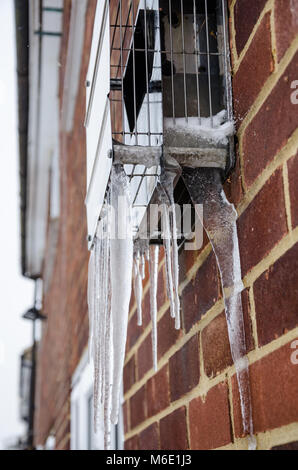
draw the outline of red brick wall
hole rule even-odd
[[[68,135],[60,135],[61,206],[58,245],[51,285],[44,298],[43,310],[47,318],[44,329],[38,357],[36,428],[36,444],[43,444],[51,431],[56,435],[56,449],[68,449],[70,444],[70,395],[71,377],[87,344],[88,338],[87,291],[87,273],[88,253],[86,239],[86,212],[84,203],[86,192],[86,150],[84,120],[85,110],[85,84],[96,4],[96,0],[89,0],[86,18],[86,33],[80,78],[79,93],[76,106],[73,131]],[[70,17],[71,1],[67,0],[64,4],[64,19],[61,55],[60,100],[62,104],[62,95]]]
[[[291,343],[298,338],[298,243],[297,188],[298,106],[291,103],[291,82],[298,79],[298,27],[298,2],[285,0],[229,0],[234,103],[237,126],[237,165],[225,185],[225,191],[230,201],[234,203],[239,215],[238,226],[243,278],[245,289],[242,295],[252,391],[253,419],[259,449],[280,448],[296,448],[298,439],[298,365],[291,364]],[[137,327],[136,306],[133,299],[131,305],[126,362],[124,374],[126,449],[206,449],[224,447],[235,449],[246,448],[247,444],[243,436],[238,392],[229,344],[218,270],[210,245],[205,237],[204,247],[198,252],[181,252],[180,257],[180,282],[183,328],[181,332],[175,331],[169,312],[169,304],[165,292],[164,258],[160,258],[158,333],[159,372],[155,374],[152,367],[148,280],[144,282],[144,295],[143,304],[145,319],[143,327]]]
[[[298,435],[298,366],[291,363],[291,343],[298,338],[298,227],[297,202],[298,107],[291,103],[291,82],[298,79],[297,39],[298,0],[229,0],[235,114],[237,119],[237,163],[224,188],[229,200],[235,204],[239,215],[238,226],[243,278],[245,289],[242,295],[251,376],[253,416],[259,449],[297,447]],[[197,252],[182,251],[180,255],[180,284],[183,330],[176,331],[169,313],[169,304],[166,294],[163,249],[160,256],[158,295],[158,349],[159,371],[155,374],[152,366],[148,274],[144,282],[144,323],[138,328],[135,301],[131,300],[124,379],[124,397],[125,445],[127,449],[204,449],[224,447],[232,449],[246,448],[240,417],[239,399],[231,357],[218,270],[210,245],[205,235],[203,247]],[[36,442],[42,445],[51,430],[55,431],[58,449],[69,449],[70,429],[70,383],[72,374],[87,343],[88,327],[86,299],[87,265],[85,206],[85,132],[83,126],[85,110],[84,82],[87,66],[96,0],[90,0],[87,18],[87,29],[79,95],[76,109],[75,128],[70,136],[61,136],[61,214],[60,231],[53,280],[44,300],[44,310],[48,317],[40,350],[37,389]],[[65,5],[65,19],[62,55],[61,84],[64,75],[70,0]]]

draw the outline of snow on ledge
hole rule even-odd
[[[201,118],[201,125],[198,121],[198,117],[189,117],[187,122],[185,118],[175,118],[175,124],[172,118],[165,118],[164,125],[166,131],[174,131],[188,135],[196,136],[211,143],[227,145],[228,141],[228,137],[232,136],[235,132],[234,121],[228,121],[224,122],[226,118],[226,110],[222,110],[217,115],[213,116],[213,128],[211,125],[211,118]]]

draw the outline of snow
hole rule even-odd
[[[180,118],[175,118],[174,122],[172,118],[166,118],[164,121],[164,125],[165,131],[171,131],[190,135],[199,137],[209,142],[226,145],[228,142],[228,137],[232,136],[235,132],[234,121],[225,121],[226,117],[226,110],[222,110],[212,118],[213,122],[213,127],[212,125],[211,118],[200,118],[196,117]]]
[[[253,433],[252,411],[249,372],[249,363],[246,354],[246,344],[241,293],[244,288],[241,277],[241,267],[236,223],[237,219],[237,213],[233,205],[228,202],[222,188],[220,173],[216,169],[200,170],[183,169],[183,178],[188,189],[194,205],[203,203],[204,209],[202,222],[212,245],[218,264],[224,296],[225,309],[231,353],[235,366],[240,397],[243,426],[244,431],[249,437],[249,449],[256,449],[256,442]]]

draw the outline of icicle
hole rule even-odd
[[[140,265],[141,279],[144,280],[145,278],[145,252],[144,252],[141,254]]]
[[[107,288],[108,297],[108,302],[106,306],[106,312],[105,319],[106,317],[105,334],[105,342],[104,361],[105,365],[104,382],[103,400],[104,410],[104,447],[106,450],[110,450],[111,432],[110,412],[111,410],[111,389],[112,367],[112,358],[111,335],[111,290],[110,279],[109,277]],[[110,261],[108,253],[108,255],[106,261],[108,266]]]
[[[150,248],[150,263],[149,267],[150,279],[150,312],[152,324],[152,344],[153,366],[155,371],[157,371],[157,296],[158,274],[159,245],[152,245]]]
[[[137,249],[134,255],[133,265],[134,281],[134,294],[136,299],[137,307],[137,318],[138,318],[137,322],[138,326],[142,326],[142,299],[143,291],[142,276],[140,264],[140,258],[141,258],[139,249]]]
[[[203,223],[215,253],[220,273],[225,305],[225,309],[231,352],[235,366],[239,390],[244,433],[249,435],[249,449],[256,449],[256,442],[253,432],[252,411],[249,376],[249,365],[246,353],[246,344],[242,306],[241,293],[243,289],[236,221],[238,216],[233,205],[228,202],[222,189],[220,173],[217,169],[196,169],[184,168],[182,175],[194,204],[203,204]],[[198,211],[198,217],[202,216]]]
[[[94,311],[94,293],[95,295],[94,288],[95,266],[95,262],[94,251],[92,250],[90,254],[89,260],[88,271],[88,291],[87,295],[88,301],[89,325],[89,333],[88,354],[88,358],[89,364],[92,356],[93,344],[93,331],[94,327],[93,323]]]
[[[162,207],[163,234],[163,236],[165,251],[166,276],[167,293],[170,301],[170,313],[172,318],[175,318],[175,311],[174,292],[173,281],[172,268],[171,245],[170,226],[169,211],[167,205],[163,204]]]
[[[100,369],[100,350],[99,337],[100,333],[99,322],[99,308],[100,304],[99,299],[100,286],[99,271],[99,240],[95,236],[94,246],[95,265],[94,288],[94,301],[95,303],[93,321],[93,346],[94,376],[94,391],[93,395],[94,407],[94,425],[95,433],[97,430],[98,406],[99,402],[100,376],[101,376]]]
[[[134,292],[136,300],[137,306],[137,310],[138,326],[142,326],[142,308],[143,286],[143,282],[142,282],[145,278],[145,259],[147,251],[149,247],[148,240],[136,239],[134,243],[134,249],[133,272],[133,280]]]
[[[131,206],[127,177],[122,167],[118,165],[114,165],[112,169],[111,180],[111,203],[115,213],[115,226],[114,237],[110,243],[111,247],[110,256],[111,282],[111,307],[113,327],[113,380],[112,393],[111,422],[116,425],[118,421],[119,406],[123,368],[124,363],[128,316],[131,293],[133,250]],[[125,226],[127,229],[125,234],[122,232]]]
[[[177,226],[175,205],[173,192],[174,192],[173,182],[176,174],[165,170],[162,174],[159,187],[159,195],[162,206],[164,241],[166,257],[166,269],[167,289],[170,305],[171,316],[175,319],[175,328],[179,330],[181,326],[180,317],[179,280],[178,244],[177,243]]]

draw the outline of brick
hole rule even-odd
[[[180,278],[180,282],[184,281],[186,278],[186,274],[193,266],[197,260],[198,257],[202,251],[207,245],[209,243],[209,239],[204,229],[203,232],[203,238],[202,247],[197,250],[187,250],[183,249],[179,254],[179,258]]]
[[[248,40],[259,17],[267,1],[268,0],[254,0],[252,3],[251,0],[242,0],[236,2],[234,9],[234,17],[236,36],[236,43],[237,53],[240,54],[245,45]]]
[[[170,317],[169,309],[161,318],[158,323],[158,359],[164,356],[164,355],[177,341],[177,340],[183,336],[182,330],[175,330],[175,320]]]
[[[242,293],[242,304],[244,321],[245,337],[246,341],[247,351],[248,352],[253,350],[255,346],[253,335],[253,332],[251,316],[251,307],[249,299],[249,289],[245,289]]]
[[[206,326],[202,332],[202,343],[204,367],[206,375],[211,378],[215,376],[222,371],[233,364],[230,347],[225,311],[219,315],[210,323]],[[246,288],[242,293],[242,302],[244,323],[246,346],[246,351],[249,352],[254,348],[254,343],[252,329],[252,324],[250,314],[249,294]]]
[[[131,295],[129,307],[129,312],[131,312],[133,307],[135,306],[135,302],[134,289],[131,290]]]
[[[195,335],[179,350],[171,357],[169,362],[170,382],[170,389],[171,401],[175,401],[187,393],[198,384],[200,377],[199,350],[198,336]]]
[[[201,319],[202,315],[208,311],[215,303],[219,297],[219,280],[215,256],[212,252],[197,272],[194,281],[189,282],[183,290],[181,302],[182,306],[184,327],[187,332]]]
[[[160,448],[163,450],[185,450],[189,449],[187,435],[186,414],[186,410],[184,406],[174,411],[160,421]]]
[[[287,232],[287,226],[285,208],[282,170],[279,168],[269,179],[238,220],[238,233],[240,249],[242,272],[243,276],[254,266],[261,261],[282,238]]]
[[[235,167],[232,171],[228,178],[224,184],[224,191],[228,200],[232,203],[237,207],[243,196],[243,191],[242,184],[240,166],[239,147],[237,144],[236,149],[236,158]]]
[[[298,421],[298,405],[297,401],[298,379],[298,366],[291,363],[291,355],[293,352],[290,342],[279,349],[269,354],[262,359],[250,366],[250,370],[252,397],[252,404],[254,431],[258,433],[280,427]],[[243,436],[241,414],[239,400],[239,394],[235,376],[233,376],[232,381],[233,399],[234,421],[235,437]]]
[[[160,309],[165,302],[167,298],[166,295],[166,288],[164,276],[164,268],[162,267],[159,272],[158,275],[157,302],[157,306],[158,310]],[[143,321],[143,325],[144,329],[151,321],[150,308],[150,290],[149,288],[144,298],[142,304]],[[145,288],[145,284],[143,287]],[[148,265],[148,263],[145,264]]]
[[[254,118],[245,131],[243,138],[243,152],[242,156],[244,164],[244,177],[246,185],[250,186],[276,155],[281,150],[297,127],[298,123],[298,118],[297,107],[291,103],[291,95],[293,91],[290,86],[292,81],[297,79],[298,73],[298,52],[297,52],[281,78]]]
[[[274,12],[275,30],[276,40],[277,56],[279,62],[288,48],[297,35],[298,27],[298,17],[297,13],[298,9],[298,0],[275,0],[275,8]]]
[[[151,320],[150,311],[150,291],[149,289],[143,299],[142,304],[142,328],[145,329],[149,324]]]
[[[147,399],[145,386],[142,386],[130,399],[130,417],[131,429],[132,429],[142,422],[147,418]]]
[[[162,369],[157,372],[147,383],[147,389],[148,411],[148,417],[153,416],[160,412],[169,406],[170,402],[169,380],[169,376],[168,365],[165,365]]]
[[[298,213],[297,209],[298,205],[298,187],[297,183],[298,173],[298,153],[288,161],[288,172],[289,188],[290,196],[291,212],[292,224],[294,228],[298,226]]]
[[[229,409],[228,388],[226,383],[220,383],[209,391],[205,398],[200,397],[196,398],[190,402],[189,409],[190,437],[190,445],[192,450],[203,450],[214,449],[226,445],[232,441],[230,416]]]
[[[135,362],[135,356],[133,355],[132,357],[125,366],[124,368],[123,375],[123,381],[124,393],[127,393],[129,389],[133,386],[136,380],[136,372],[135,367],[136,369]]]
[[[271,43],[270,13],[266,13],[248,49],[233,80],[233,89],[235,116],[237,120],[243,120],[262,88],[265,82],[273,70],[274,67]]]
[[[128,433],[130,428],[129,423],[128,411],[129,407],[129,400],[128,400],[123,404],[122,408],[123,412],[123,420],[124,430],[124,434]]]
[[[202,332],[202,343],[204,364],[205,372],[208,377],[213,377],[234,363],[233,362],[231,355],[225,312],[223,312],[213,320]]]
[[[162,267],[159,272],[158,275],[158,280],[157,299],[157,306],[159,310],[165,302],[167,298],[166,293],[166,288],[164,268]]]
[[[137,321],[137,314],[136,311],[130,319],[129,318],[127,333],[127,339],[126,350],[127,352],[135,345],[139,338],[142,334],[144,330],[144,326],[138,326]]]
[[[138,375],[138,380],[142,379],[142,378],[153,366],[152,349],[152,345],[151,332],[143,341],[138,349],[137,353]]]
[[[158,450],[159,448],[159,428],[158,423],[154,423],[139,434],[139,449],[142,450]]]
[[[131,451],[134,450],[139,450],[139,437],[137,436],[133,436],[133,437],[125,441],[125,446],[124,444],[125,450]]]
[[[290,443],[277,446],[272,447],[271,451],[272,450],[279,450],[277,451],[284,450],[298,450],[298,441],[294,442],[292,442]]]
[[[294,247],[289,250],[273,265],[264,273],[258,278],[254,285],[254,290],[257,326],[259,345],[262,346],[281,336],[288,331],[298,326],[298,242]]]

